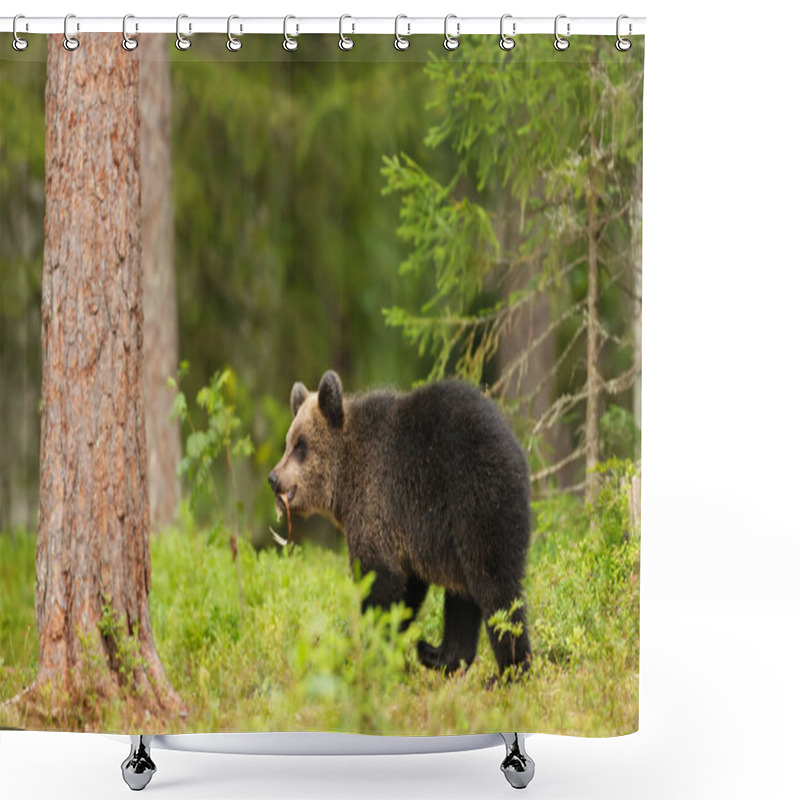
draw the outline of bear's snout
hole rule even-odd
[[[273,492],[277,495],[279,494],[279,481],[276,473],[274,470],[269,473],[268,480],[270,486]]]

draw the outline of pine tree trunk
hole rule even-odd
[[[504,331],[499,347],[500,369],[501,374],[526,351],[530,350],[521,368],[515,370],[514,378],[508,383],[507,398],[526,397],[534,391],[542,379],[551,369],[555,361],[555,336],[549,336],[536,348],[530,349],[531,344],[542,336],[551,323],[551,299],[547,292],[538,292],[532,300],[516,313]],[[537,271],[532,263],[509,272],[503,284],[503,291],[507,298],[511,293],[525,290],[530,284]],[[553,400],[553,379],[549,379],[531,403],[524,404],[521,409],[533,420],[538,420],[548,410]],[[555,452],[556,442],[556,428],[547,431],[545,437]]]
[[[147,441],[151,531],[156,532],[175,518],[180,495],[180,486],[177,471],[181,456],[179,422],[171,417],[173,393],[167,385],[167,377],[176,375],[178,367],[178,333],[174,262],[171,141],[171,96],[168,46],[170,38],[159,34],[144,34],[139,37],[141,125],[142,245],[144,287],[144,392]]]
[[[598,245],[597,201],[593,167],[596,151],[594,135],[590,133],[590,160],[586,198],[587,205],[588,269],[587,314],[587,398],[585,431],[586,441],[586,498],[591,502],[596,496],[598,481],[598,475],[592,471],[599,461],[599,409],[601,385],[599,369],[599,324]]]
[[[46,199],[42,310],[43,361],[36,608],[39,631],[39,661],[36,688],[46,691],[49,684],[62,690],[48,702],[63,698],[71,709],[82,704],[90,687],[94,697],[121,696],[137,691],[136,708],[158,714],[176,710],[181,703],[167,679],[155,649],[149,618],[148,596],[150,585],[147,467],[142,379],[142,293],[138,61],[124,56],[117,34],[93,34],[83,37],[78,51],[65,51],[61,36],[49,36],[46,96]],[[135,664],[126,664],[122,638],[136,650]],[[123,675],[125,666],[133,668],[130,680]]]
[[[530,351],[531,343],[537,340],[549,327],[551,315],[551,298],[547,292],[537,292],[526,305],[517,311],[505,328],[499,343],[499,362],[501,375],[522,356],[529,351],[523,362],[514,371],[513,376],[506,386],[505,397],[510,398],[530,396],[539,383],[552,367],[555,360],[555,336],[548,337],[537,347]],[[499,234],[502,252],[511,254],[519,251],[523,236],[519,203],[504,190],[496,202],[502,223],[499,228]],[[510,297],[513,293],[528,290],[540,267],[531,259],[509,270],[503,279],[502,288],[505,297]],[[523,404],[519,411],[534,420],[539,419],[552,404],[552,380],[549,380],[533,401]],[[555,432],[551,429],[544,435],[550,445],[555,445]]]
[[[529,417],[533,424],[543,416],[552,405],[556,379],[553,375],[540,387],[540,383],[552,369],[556,360],[556,334],[552,333],[544,338],[538,346],[531,350],[531,344],[541,338],[550,325],[552,300],[549,292],[537,292],[530,302],[517,311],[501,336],[499,348],[500,375],[504,374],[528,350],[527,355],[506,387],[505,398],[529,397],[538,388],[538,393],[532,401],[523,403],[519,408],[520,413]],[[569,454],[572,446],[568,428],[560,423],[547,429],[543,435],[551,460],[556,463]],[[502,288],[505,296],[528,289],[537,273],[536,263],[529,262],[509,271],[503,282]],[[502,229],[503,252],[517,252],[522,241],[517,215],[509,215],[504,210],[503,214],[507,220]],[[571,484],[570,464],[555,474],[561,485]]]

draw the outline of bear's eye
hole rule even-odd
[[[294,454],[301,460],[305,457],[307,449],[307,445],[306,441],[302,436],[297,441],[294,448]]]

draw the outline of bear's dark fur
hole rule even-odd
[[[280,507],[287,502],[292,513],[327,515],[344,530],[351,562],[358,560],[364,573],[374,570],[376,578],[365,604],[387,608],[401,600],[416,615],[431,583],[445,587],[444,634],[440,647],[419,641],[418,656],[424,665],[451,673],[475,658],[481,623],[522,597],[522,583],[530,537],[530,485],[526,457],[495,405],[475,387],[455,380],[432,383],[406,394],[383,391],[345,397],[337,373],[330,371],[323,376],[317,393],[311,393],[301,384],[295,384],[290,398],[294,419],[286,438],[286,453],[268,478]],[[512,664],[527,665],[530,651],[523,610],[518,608],[511,619],[522,622],[523,634],[498,636],[487,624],[487,630],[501,673]]]

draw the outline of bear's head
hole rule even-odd
[[[286,450],[280,461],[269,475],[269,484],[275,494],[279,512],[285,512],[288,504],[292,512],[305,516],[312,513],[332,514],[335,484],[338,471],[338,455],[341,451],[340,440],[344,425],[344,406],[341,380],[334,371],[327,371],[322,377],[317,392],[311,392],[300,382],[294,384],[290,398],[293,420],[286,437]]]

